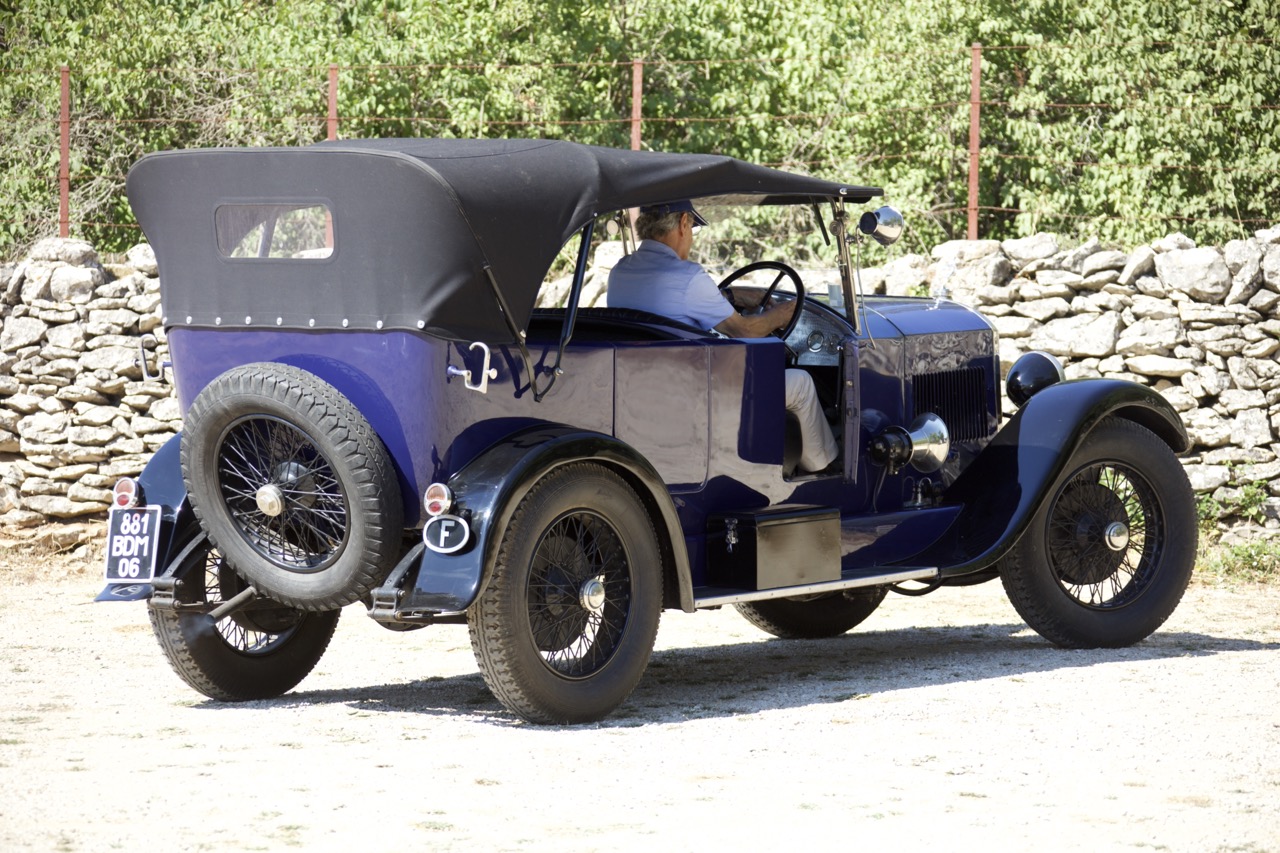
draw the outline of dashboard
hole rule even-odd
[[[796,365],[801,366],[838,366],[840,362],[840,343],[852,334],[847,322],[829,310],[824,303],[817,300],[810,294],[802,308],[802,314],[796,326],[786,340],[786,344],[797,356]],[[794,298],[794,294],[780,291],[773,298],[780,301]],[[761,290],[749,285],[743,289]]]

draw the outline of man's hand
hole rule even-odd
[[[771,306],[762,313],[749,315],[733,314],[717,325],[715,329],[725,335],[742,338],[754,338],[767,337],[776,329],[782,328],[789,323],[796,306],[796,301],[793,300]]]
[[[764,292],[752,289],[731,287],[727,289],[727,295],[732,304],[741,312],[754,312],[761,308],[764,298]]]

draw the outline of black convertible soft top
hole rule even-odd
[[[381,139],[340,141],[299,148],[196,149],[148,154],[133,167],[128,178],[128,198],[159,260],[167,325],[339,329],[414,329],[455,340],[501,343],[513,340],[491,280],[505,301],[516,328],[525,329],[544,277],[561,246],[595,216],[620,209],[681,199],[731,195],[753,196],[763,204],[807,203],[836,199],[862,203],[883,193],[879,188],[849,185],[757,166],[724,156],[625,151],[552,140]],[[328,250],[283,257],[229,256],[227,245],[251,233],[257,210],[321,209]]]

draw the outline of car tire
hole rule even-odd
[[[519,503],[501,538],[497,559],[486,587],[468,613],[469,632],[476,659],[488,687],[503,705],[526,721],[542,724],[584,723],[602,719],[626,700],[647,668],[659,624],[663,587],[661,559],[653,524],[636,493],[618,475],[598,464],[576,463],[557,468],[542,478]]]
[[[1197,517],[1193,493],[1184,470],[1171,449],[1155,434],[1135,423],[1113,417],[1105,419],[1084,439],[1015,547],[1000,565],[1001,580],[1013,605],[1028,625],[1054,644],[1066,648],[1114,648],[1132,645],[1156,631],[1176,608],[1190,580],[1197,549]]]
[[[153,631],[173,670],[191,687],[214,700],[233,702],[273,698],[288,692],[310,673],[325,652],[336,628],[340,614],[338,610],[320,613],[295,610],[262,598],[214,623],[208,614],[148,606]],[[181,582],[174,591],[178,603],[189,605],[217,605],[244,589],[245,584],[205,538],[186,558],[175,574]]]
[[[181,449],[183,475],[195,514],[217,549],[262,594],[303,610],[330,611],[360,599],[386,577],[399,555],[402,542],[403,508],[398,480],[385,448],[361,413],[337,389],[302,369],[280,364],[258,362],[222,373],[197,396],[185,418]]]
[[[839,636],[860,624],[874,612],[886,596],[886,588],[879,587],[866,590],[824,594],[812,597],[774,599],[735,604],[736,608],[741,615],[758,628],[776,637],[784,639],[818,639]]]

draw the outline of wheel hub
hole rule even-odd
[[[272,482],[262,486],[255,492],[255,499],[258,509],[266,516],[274,518],[283,514],[287,507],[286,489],[290,490],[292,502],[298,506],[305,509],[312,507],[316,501],[314,478],[305,466],[295,461],[279,463],[273,472]]]
[[[1062,580],[1071,585],[1085,585],[1101,583],[1118,569],[1129,543],[1128,517],[1124,506],[1112,490],[1096,482],[1075,483],[1064,494],[1056,509],[1064,523],[1059,536],[1051,547],[1056,567]]]
[[[1122,551],[1128,546],[1130,538],[1128,526],[1120,522],[1113,522],[1106,526],[1104,533],[1104,540],[1107,546],[1113,551],[1117,552]]]
[[[283,513],[285,508],[285,500],[283,490],[277,485],[273,483],[260,487],[255,494],[256,503],[259,510],[265,515],[272,518],[277,517]]]
[[[314,476],[307,467],[296,461],[287,461],[278,465],[273,473],[273,480],[283,488],[288,488],[292,493],[292,501],[303,508],[311,508],[316,502],[316,481]]]
[[[603,609],[606,598],[605,586],[599,578],[594,577],[586,580],[581,586],[579,593],[579,603],[582,608],[592,613],[600,613]]]
[[[587,603],[590,580],[578,581],[586,571],[585,558],[579,543],[572,537],[554,533],[544,540],[545,553],[553,558],[542,570],[540,583],[536,594],[537,606],[531,617],[538,648],[544,652],[559,652],[571,646],[584,629],[591,613]]]

